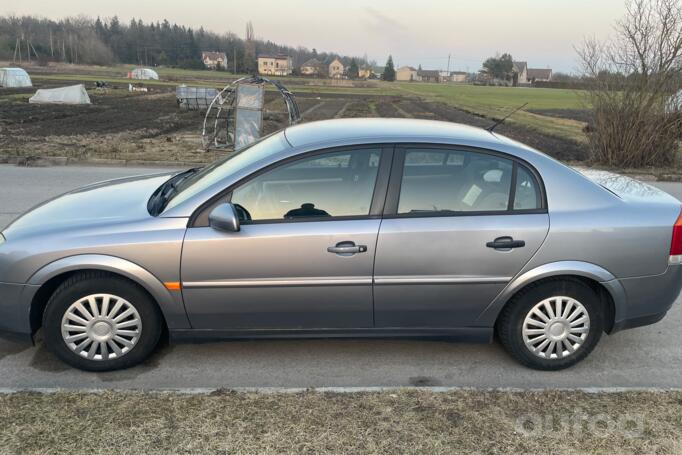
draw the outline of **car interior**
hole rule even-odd
[[[408,150],[406,156],[398,210],[398,214],[449,211],[457,212],[482,211],[507,211],[508,205],[512,172],[512,162],[506,159],[484,154],[458,151]]]
[[[341,216],[360,216],[369,214],[379,164],[380,150],[365,150],[334,153],[306,158],[288,165],[284,165],[256,177],[234,191],[232,197],[232,203],[242,207],[237,211],[245,210],[249,215],[251,220],[262,220]]]

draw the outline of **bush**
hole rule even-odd
[[[587,97],[586,101],[592,112],[592,121],[587,133],[593,161],[603,164],[622,167],[666,166],[674,163],[678,148],[678,140],[682,131],[682,116],[679,105],[671,106],[670,100],[682,87],[678,76],[682,57],[682,8],[677,0],[635,0],[627,4],[625,18],[616,25],[617,36],[610,42],[602,43],[592,40],[586,40],[579,53],[588,82]]]
[[[593,110],[592,108],[593,122],[587,133],[593,161],[611,166],[628,167],[665,166],[674,164],[678,147],[677,141],[682,131],[682,115],[678,113],[668,113],[665,109],[665,103],[658,101],[644,104],[638,97],[633,98],[629,89],[609,97],[592,96]]]

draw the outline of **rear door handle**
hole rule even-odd
[[[362,253],[367,251],[367,246],[363,245],[357,245],[353,242],[347,241],[342,242],[338,242],[335,246],[331,246],[327,248],[327,252],[332,253],[343,256],[350,256],[358,253]]]
[[[509,250],[515,248],[525,247],[525,241],[521,240],[515,240],[510,236],[503,236],[495,239],[491,242],[486,242],[486,247],[495,249],[500,250]]]

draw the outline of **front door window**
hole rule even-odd
[[[234,190],[231,200],[242,214],[243,221],[312,220],[369,216],[379,164],[381,149],[361,149],[352,151],[332,152],[311,156],[283,165],[259,175]]]

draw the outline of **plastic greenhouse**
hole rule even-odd
[[[26,71],[20,68],[10,67],[12,68],[0,68],[0,87],[31,87],[32,85],[31,79]]]
[[[51,89],[40,89],[29,99],[29,103],[40,104],[91,104],[91,101],[83,84]]]
[[[154,70],[147,68],[135,68],[130,74],[130,78],[134,79],[143,80],[148,80],[152,79],[155,80],[159,80],[159,76]]]

